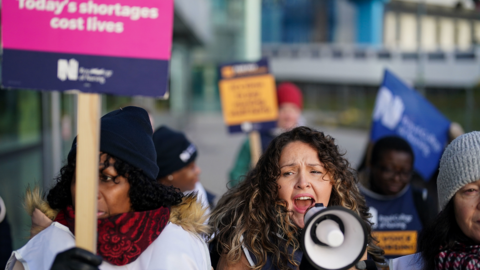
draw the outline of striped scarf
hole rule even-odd
[[[440,251],[435,260],[436,270],[480,270],[480,245],[470,245],[468,246],[462,243],[456,242],[454,247],[450,249]]]

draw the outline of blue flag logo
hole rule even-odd
[[[437,168],[442,154],[448,138],[448,130],[451,122],[443,116],[439,111],[422,96],[395,76],[395,75],[386,69],[384,76],[383,82],[378,93],[373,114],[373,121],[371,133],[371,141],[374,142],[383,137],[395,135],[401,137],[409,142],[415,154],[415,159],[414,168],[425,180],[429,180]]]

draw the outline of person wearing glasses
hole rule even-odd
[[[430,224],[438,212],[438,207],[432,197],[428,193],[427,189],[420,189],[413,186],[411,182],[414,171],[414,153],[408,142],[397,136],[388,136],[380,139],[374,144],[369,165],[365,171],[359,173],[359,187],[361,192],[365,197],[369,210],[372,215],[373,234],[379,242],[379,246],[384,249],[386,258],[390,259],[417,252],[417,241],[418,235],[424,227]]]

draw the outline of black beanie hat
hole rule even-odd
[[[157,178],[158,168],[156,162],[156,154],[152,138],[153,131],[148,114],[145,110],[139,107],[130,106],[117,110],[113,111],[105,115],[101,119],[100,144],[100,151],[111,155],[143,171],[146,176],[153,180]],[[70,151],[68,155],[68,161],[72,163],[76,156],[76,143],[77,137],[75,137]]]
[[[193,161],[194,161],[197,155],[197,149],[186,137],[183,133],[174,131],[166,126],[162,126],[156,130],[153,135],[153,140],[157,156],[157,164],[159,168],[157,179],[159,179],[181,169]]]

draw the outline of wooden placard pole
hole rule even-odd
[[[252,168],[255,167],[261,155],[262,150],[261,145],[261,140],[260,135],[258,131],[251,131],[249,134],[250,149],[251,155],[251,164]]]
[[[96,253],[97,239],[97,207],[98,185],[99,150],[100,132],[100,105],[101,97],[99,94],[79,93],[78,98],[77,114],[78,116],[77,156],[76,163],[76,189],[75,226],[76,246]]]

